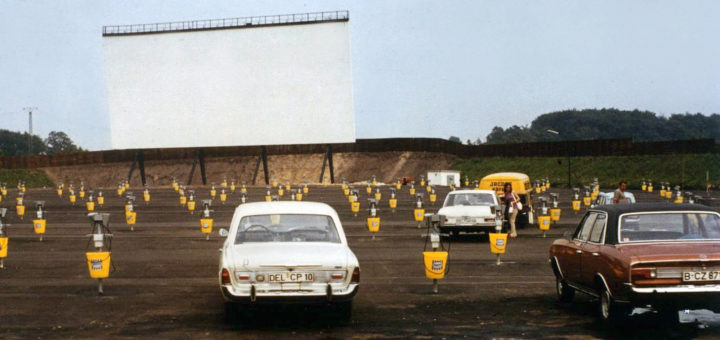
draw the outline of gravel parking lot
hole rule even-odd
[[[387,337],[478,338],[618,338],[714,338],[720,336],[720,317],[710,312],[694,311],[689,314],[681,313],[682,324],[674,325],[664,322],[651,311],[635,315],[628,326],[610,329],[600,326],[595,320],[596,301],[582,295],[568,306],[556,302],[553,275],[547,262],[548,249],[553,240],[574,227],[581,217],[570,210],[568,190],[559,190],[564,216],[545,239],[536,229],[520,229],[520,237],[510,241],[502,265],[497,266],[485,236],[463,234],[451,240],[448,276],[441,281],[439,294],[432,294],[432,282],[424,277],[422,258],[424,239],[412,218],[412,199],[405,188],[399,195],[399,208],[393,213],[387,206],[388,189],[384,189],[381,205],[381,229],[374,240],[366,229],[364,204],[358,217],[353,216],[339,186],[311,188],[305,199],[329,203],[339,212],[351,247],[361,263],[361,289],[355,299],[352,322],[347,325],[335,323],[327,311],[319,307],[270,306],[257,309],[252,320],[243,323],[226,321],[217,280],[218,250],[222,241],[216,231],[207,242],[200,231],[198,212],[192,215],[179,205],[176,193],[170,188],[154,188],[150,205],[143,204],[141,192],[136,189],[138,221],[133,232],[124,224],[123,201],[113,190],[105,190],[106,204],[99,211],[111,213],[113,271],[105,283],[105,295],[98,297],[95,281],[89,278],[84,255],[91,230],[83,202],[71,206],[66,194],[61,200],[52,189],[30,189],[26,194],[27,212],[24,221],[16,217],[14,205],[16,190],[11,190],[0,205],[8,208],[9,255],[5,260],[6,268],[0,271],[0,339],[48,338],[183,338],[194,339],[232,337],[255,338],[383,338]],[[46,200],[47,231],[42,243],[33,232],[31,223],[35,200]],[[239,196],[231,194],[225,206],[214,202],[215,230],[228,225]],[[263,187],[250,188],[249,201],[260,201],[265,193]],[[438,203],[427,207],[428,212],[437,211],[448,189],[440,189]],[[660,200],[656,194],[636,193],[639,201]],[[196,188],[198,202],[209,197],[208,187]],[[366,202],[365,190],[361,190],[360,202]]]

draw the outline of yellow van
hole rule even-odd
[[[479,184],[479,189],[484,190],[494,190],[499,195],[503,194],[503,188],[506,183],[511,183],[514,192],[515,192],[519,195],[526,195],[532,191],[532,185],[529,176],[523,173],[511,172],[502,172],[500,173],[493,173],[482,178]]]
[[[523,173],[513,172],[501,172],[488,175],[482,178],[479,184],[478,189],[494,190],[500,198],[503,194],[503,188],[506,183],[511,183],[513,191],[517,193],[523,206],[516,219],[516,223],[519,228],[523,228],[530,224],[534,223],[532,207],[532,185],[529,176]]]

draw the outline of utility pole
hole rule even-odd
[[[32,139],[33,134],[32,119],[32,111],[37,110],[37,107],[24,107],[23,109],[28,112],[29,116],[29,120],[28,139],[28,155],[32,155],[32,143],[33,137]]]
[[[568,188],[572,188],[571,181],[571,155],[570,141],[565,138],[562,136],[565,140],[565,144],[567,156],[567,162],[568,168],[567,172],[568,176]],[[561,135],[558,131],[551,129],[547,129],[546,132],[559,136]]]

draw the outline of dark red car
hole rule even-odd
[[[619,321],[632,312],[633,308],[651,306],[661,313],[677,319],[677,310],[682,309],[708,309],[716,311],[720,310],[720,212],[706,206],[693,204],[647,203],[598,206],[588,211],[573,234],[555,241],[550,248],[549,260],[556,277],[557,295],[562,302],[571,302],[576,290],[599,298],[599,317],[605,321]]]

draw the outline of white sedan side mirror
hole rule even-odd
[[[219,235],[222,237],[227,237],[229,233],[228,230],[224,229],[225,228],[220,228],[218,231]]]

